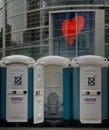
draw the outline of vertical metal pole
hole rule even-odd
[[[3,2],[3,50],[2,48],[3,52],[2,50],[2,56],[5,57],[6,55],[6,24],[5,17],[6,19],[5,15],[6,17],[5,13],[6,9],[5,8],[5,0],[1,1]]]
[[[55,39],[53,39],[53,18],[52,13],[49,13],[49,55],[53,55],[53,44]],[[58,42],[58,44],[59,44],[59,43]]]
[[[45,23],[45,10],[44,9],[46,5],[46,1],[42,0],[40,0],[40,22],[39,20],[40,24],[40,56],[42,56],[42,49],[43,45],[42,47],[43,43],[43,42],[47,42],[45,41],[44,40],[44,34],[45,36],[44,32],[45,34],[44,29],[46,28],[43,28]]]
[[[78,56],[78,16],[77,15],[78,15],[76,11],[76,57]]]

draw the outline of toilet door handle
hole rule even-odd
[[[23,94],[27,94],[27,91],[23,91]]]

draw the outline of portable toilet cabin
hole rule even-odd
[[[35,62],[33,58],[21,55],[11,55],[13,56],[8,56],[1,59],[2,69],[1,68],[2,79],[1,90],[2,88],[1,98],[2,104],[1,108],[2,116],[2,120],[4,120],[8,122],[28,122],[28,121],[33,119],[33,70],[34,64]]]
[[[74,121],[78,121],[82,124],[101,124],[107,120],[109,119],[108,115],[109,113],[109,102],[108,95],[109,97],[108,84],[108,63],[106,58],[98,56],[90,55],[85,55],[87,56],[82,56],[74,58],[72,61],[73,68],[72,75],[73,79],[71,80],[73,81],[72,84],[72,118]]]
[[[40,115],[44,115],[41,117],[44,117],[46,122],[49,120],[51,122],[55,120],[55,121],[59,123],[60,122],[64,119],[66,121],[72,120],[71,119],[71,70],[70,66],[71,62],[69,59],[63,57],[57,56],[45,56],[47,57],[43,57],[37,60],[35,65],[34,72],[34,110],[37,111],[33,113],[35,114],[36,113],[40,113],[40,110],[45,112],[41,114],[39,114],[39,118],[41,118]],[[35,102],[39,102],[40,105],[35,105]],[[42,105],[44,104],[44,110],[42,110],[40,109],[43,109]],[[40,96],[43,95],[42,97]],[[40,98],[35,98],[38,97]],[[38,111],[39,109],[39,112]]]

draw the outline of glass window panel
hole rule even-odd
[[[36,9],[40,7],[40,1],[38,0],[27,0],[27,6],[28,10],[32,10]]]
[[[90,11],[89,12],[85,11],[81,11],[83,12],[79,12],[77,13],[73,12],[55,13],[53,15],[53,24],[52,22],[53,28],[53,37],[56,37],[58,40],[58,45],[57,47],[57,42],[54,42],[53,40],[53,44],[54,48],[58,47],[58,54],[64,56],[71,57],[75,56],[76,52],[76,44],[78,44],[78,55],[90,54],[94,54],[94,48],[95,42],[94,44],[95,38],[95,30],[94,32],[95,26],[95,13]],[[76,29],[80,30],[77,35],[77,40],[76,37]],[[76,20],[76,19],[79,19],[77,23]],[[75,25],[78,24],[78,27]]]

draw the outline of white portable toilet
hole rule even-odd
[[[64,57],[56,56],[45,56],[47,57],[43,57],[37,60],[35,66],[34,70],[34,114],[37,113],[39,113],[39,119],[41,119],[45,118],[45,120],[48,119],[66,119],[66,120],[70,119],[71,113],[71,96],[70,98],[71,94],[71,85],[69,81],[70,80],[71,72],[69,69],[70,67],[71,61],[68,59]],[[62,82],[65,82],[65,85],[66,91],[63,90],[65,90],[63,86],[64,83]],[[64,67],[65,69],[65,73],[63,76]],[[39,105],[37,106],[35,103],[37,103],[38,101]],[[66,92],[69,95],[65,96]],[[66,77],[66,82],[64,78],[64,77]],[[44,106],[44,107],[41,106],[45,105]],[[65,75],[68,74],[67,76]],[[66,100],[65,98],[66,96]],[[42,112],[44,113],[41,113]]]
[[[106,58],[104,57],[92,55],[86,55],[84,56],[80,56],[73,59],[72,62],[73,67],[72,76],[73,80],[72,85],[72,119],[75,121],[80,121],[80,123],[85,124],[99,124],[103,123],[109,119],[109,113],[108,109],[109,105],[109,101],[108,96],[109,96],[108,85],[108,63]]]
[[[28,122],[28,121],[33,119],[33,70],[34,64],[35,62],[33,58],[21,55],[11,55],[13,56],[8,56],[1,59],[2,67],[2,76],[4,81],[2,84],[2,90],[4,90],[3,93],[2,97],[4,97],[4,99],[2,99],[2,105],[3,103],[2,110],[3,111],[4,111],[3,117],[1,118],[6,119],[7,122]]]

